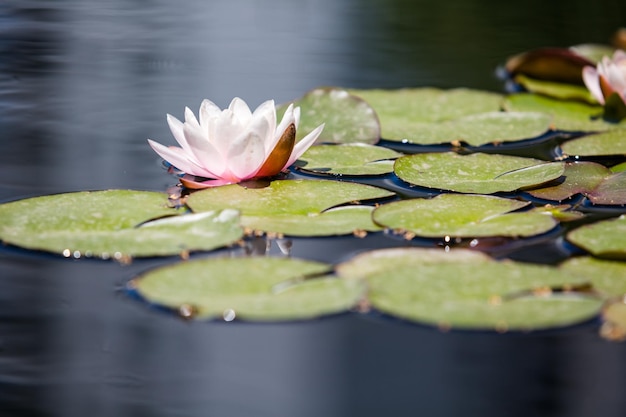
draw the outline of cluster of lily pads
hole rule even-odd
[[[93,191],[36,197],[0,205],[0,238],[7,244],[33,250],[53,252],[69,258],[95,257],[129,262],[132,258],[180,255],[184,260],[145,273],[128,283],[128,291],[142,299],[197,319],[298,320],[347,312],[375,311],[415,322],[446,328],[509,330],[532,330],[571,325],[602,316],[602,331],[610,338],[626,337],[626,121],[607,117],[605,106],[595,101],[576,77],[556,81],[534,70],[547,62],[568,67],[581,64],[566,53],[543,52],[515,57],[507,63],[507,74],[521,92],[504,94],[466,89],[347,90],[340,88],[319,88],[278,109],[296,122],[295,144],[313,130],[318,141],[301,156],[289,174],[259,179],[249,169],[251,181],[194,190],[179,187],[180,194],[127,190]],[[405,240],[404,247],[367,251],[338,264],[275,256],[217,256],[189,258],[190,253],[245,246],[251,239],[321,238],[352,234],[356,240],[370,234]],[[490,238],[520,242],[552,233],[575,246],[578,255],[556,265],[532,264],[494,258],[480,250],[479,239]],[[587,63],[605,49],[575,48],[576,56],[587,50]],[[204,179],[191,176],[180,172],[184,184],[203,184]],[[192,153],[184,163],[194,167],[197,161]],[[284,133],[271,140],[285,143]]]

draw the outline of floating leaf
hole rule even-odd
[[[562,162],[551,163],[529,158],[477,153],[465,156],[449,152],[447,153],[427,153],[404,156],[396,160],[394,171],[398,177],[407,182],[424,187],[455,191],[465,193],[474,193],[489,194],[502,191],[511,191],[545,183],[561,176],[565,166]]]
[[[491,196],[475,195],[443,194],[430,199],[412,199],[389,203],[376,208],[373,214],[373,220],[377,223],[388,228],[412,233],[424,237],[441,237],[448,236],[455,237],[516,236],[531,236],[546,232],[556,226],[556,221],[549,215],[537,212],[512,212],[528,205],[530,203]]]
[[[612,219],[600,221],[592,224],[582,226],[572,231],[567,234],[567,239],[578,246],[583,248],[597,257],[626,259],[626,215],[621,215],[620,217]]]
[[[503,102],[503,107],[508,111],[522,112],[526,111],[531,112],[542,112],[553,116],[553,128],[565,131],[578,131],[595,132],[604,131],[609,129],[622,128],[626,126],[626,121],[619,123],[610,123],[602,119],[603,110],[601,106],[597,105],[592,105],[576,101],[563,101],[539,95],[526,93],[509,95]]]
[[[311,147],[307,151],[300,159],[301,164],[300,168],[304,170],[320,173],[340,175],[379,175],[389,173],[393,171],[393,161],[402,154],[390,149],[378,146],[363,144],[346,144],[342,145],[319,145]]]
[[[600,332],[601,336],[606,339],[612,341],[622,341],[626,340],[626,305],[623,300],[615,300],[607,305],[604,309],[602,314],[604,323],[602,325]]]
[[[491,143],[512,142],[538,137],[548,131],[551,123],[551,117],[544,113],[520,112],[490,112],[472,115],[452,120],[433,123],[414,124],[415,130],[408,135],[406,141],[422,145],[463,142],[471,146],[479,146]]]
[[[565,142],[561,146],[562,151],[567,155],[578,156],[597,156],[620,155],[626,155],[626,129],[617,129],[612,131],[589,135]]]
[[[297,140],[302,139],[303,135],[311,131],[324,122],[325,128],[315,143],[363,143],[376,144],[380,138],[380,125],[377,115],[369,104],[345,90],[337,88],[318,88],[309,92],[299,99],[293,102],[295,106],[299,106],[301,110],[300,124],[297,131]],[[282,115],[288,104],[279,106],[277,114]]]
[[[579,85],[534,79],[520,74],[515,77],[514,81],[522,86],[530,92],[547,96],[562,100],[581,100],[591,104],[597,104],[596,100],[586,87]]]
[[[187,203],[195,213],[228,208],[239,210],[242,215],[241,224],[252,229],[295,236],[314,236],[350,233],[361,230],[379,230],[369,219],[369,208],[350,207],[350,209],[326,211],[327,209],[347,203],[390,197],[393,193],[376,187],[346,182],[307,180],[277,180],[262,188],[247,188],[240,185],[231,185],[203,190],[189,196]]]
[[[68,257],[92,256],[106,258],[118,258],[173,255],[196,250],[210,250],[233,243],[242,237],[243,232],[240,226],[237,211],[216,211],[199,215],[179,215],[178,211],[167,207],[167,196],[161,193],[125,190],[109,190],[105,191],[71,193],[38,197],[16,201],[0,205],[0,238],[8,243],[26,248],[61,253]]]
[[[526,330],[565,326],[587,320],[598,314],[602,300],[573,293],[552,291],[573,288],[585,281],[552,267],[504,261],[495,261],[467,250],[451,250],[447,253],[441,250],[410,248],[373,251],[360,255],[337,267],[337,274],[347,279],[364,279],[368,284],[368,296],[372,307],[385,313],[406,319],[447,328],[451,327],[471,329]]]
[[[601,292],[603,296],[607,297],[614,296],[622,296],[626,294],[626,262],[596,259],[591,257],[575,257],[567,260],[558,267],[564,271],[580,277],[592,283],[595,290]]]
[[[368,90],[351,90],[351,92],[367,101],[375,110],[378,115],[381,125],[383,138],[398,141],[406,139],[414,141],[412,137],[419,133],[425,123],[432,123],[455,119],[475,114],[499,111],[502,95],[483,91],[464,89],[443,90],[432,88],[413,89],[385,90],[376,89]]]
[[[246,320],[299,320],[343,312],[353,307],[365,293],[362,283],[322,276],[331,270],[330,266],[322,263],[288,258],[251,257],[247,258],[213,258],[183,262],[153,270],[132,281],[131,289],[150,302],[177,310],[185,316],[201,319],[223,318],[230,321],[234,318]]]

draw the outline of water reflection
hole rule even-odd
[[[432,85],[500,89],[492,70],[508,55],[540,46],[564,46],[587,41],[606,42],[617,27],[626,21],[626,4],[612,1],[532,1],[527,3],[387,0],[215,1],[187,0],[184,4],[162,0],[5,0],[0,6],[0,200],[61,191],[110,188],[165,189],[173,183],[145,142],[146,137],[173,144],[164,114],[182,115],[185,105],[194,108],[207,96],[223,107],[236,95],[254,105],[267,99],[290,100],[317,86],[389,87]],[[418,414],[621,416],[626,406],[623,391],[626,381],[623,346],[598,341],[595,326],[523,336],[451,333],[369,317],[345,317],[290,325],[201,324],[157,314],[115,292],[115,288],[138,273],[172,260],[146,260],[123,266],[116,263],[31,256],[3,249],[0,253],[0,415],[105,416],[238,415],[307,416]],[[271,246],[270,253],[337,262],[373,246],[373,239],[348,238],[294,241],[292,247]],[[267,242],[259,242],[259,250],[267,250]]]

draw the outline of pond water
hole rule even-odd
[[[263,1],[189,0],[179,3],[162,0],[5,0],[0,6],[0,201],[69,191],[123,188],[161,191],[176,183],[146,143],[146,138],[173,144],[165,119],[166,112],[181,118],[186,105],[195,110],[204,97],[224,106],[236,95],[255,106],[271,97],[281,102],[297,98],[313,87],[328,85],[359,88],[420,86],[467,87],[501,91],[494,69],[509,55],[541,46],[567,46],[587,42],[607,43],[614,30],[626,22],[626,4],[612,1],[493,2],[375,0]],[[503,335],[487,332],[448,332],[368,315],[348,315],[288,324],[192,323],[147,308],[119,291],[125,282],[139,273],[173,260],[138,260],[129,265],[83,259],[75,260],[5,248],[0,251],[0,414],[10,416],[344,416],[348,415],[623,416],[626,410],[626,345],[601,340],[596,322],[556,331]],[[337,262],[360,250],[380,245],[376,240],[351,238],[294,240],[293,256]]]

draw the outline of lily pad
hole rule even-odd
[[[626,294],[626,262],[615,261],[611,260],[603,260],[590,257],[575,257],[567,260],[560,265],[559,269],[585,279],[593,284],[593,288],[601,293],[604,297],[617,296],[622,296]]]
[[[515,82],[523,87],[530,92],[547,96],[562,100],[581,100],[590,104],[597,104],[597,100],[593,96],[586,87],[579,85],[534,79],[521,74],[514,78]]]
[[[199,215],[179,214],[179,211],[168,207],[167,197],[164,193],[124,190],[69,193],[45,196],[16,201],[0,205],[0,237],[4,242],[26,248],[62,254],[67,257],[94,257],[124,259],[130,257],[138,257],[172,255],[198,250],[210,250],[233,243],[242,237],[243,231],[239,225],[238,213],[234,211],[213,211]]]
[[[299,168],[304,170],[319,173],[342,175],[377,175],[386,174],[392,172],[394,160],[402,154],[383,147],[364,144],[344,144],[342,145],[319,145],[311,147],[300,158]]]
[[[561,148],[564,154],[575,156],[599,156],[626,155],[626,129],[616,129],[616,130],[590,135],[568,141],[562,144]]]
[[[601,300],[575,293],[552,291],[573,288],[585,282],[581,279],[552,267],[504,261],[495,261],[467,250],[451,250],[447,253],[441,250],[410,248],[402,248],[368,252],[338,266],[337,273],[346,279],[364,279],[368,285],[368,296],[372,307],[387,314],[422,323],[448,328],[512,330],[530,330],[566,326],[587,320],[597,315],[602,305]]]
[[[557,223],[550,215],[538,212],[512,212],[528,205],[530,203],[491,196],[475,195],[443,194],[430,199],[411,199],[385,204],[375,209],[372,216],[374,221],[382,226],[395,230],[412,233],[424,237],[477,237],[496,236],[519,237],[536,235],[546,232],[555,227]]]
[[[576,245],[588,251],[595,256],[606,258],[611,258],[626,259],[626,215],[621,215],[620,217],[612,219],[595,222],[595,223],[582,226],[572,231],[567,234],[567,239]]]
[[[622,128],[626,127],[626,120],[619,123],[611,123],[602,119],[603,109],[600,105],[593,105],[577,101],[564,101],[540,95],[527,93],[509,95],[503,102],[504,109],[508,111],[521,112],[541,112],[549,114],[553,116],[553,128],[558,130],[569,131],[598,132],[618,128]]]
[[[236,318],[246,320],[300,320],[343,312],[354,307],[364,294],[364,285],[357,281],[342,280],[323,275],[332,271],[328,264],[289,258],[249,257],[245,258],[213,258],[183,262],[150,271],[132,281],[130,288],[149,302],[176,310],[185,316],[198,319],[224,319],[230,321]]]
[[[559,178],[564,170],[564,163],[560,162],[547,163],[539,160],[528,158],[500,155],[477,153],[465,156],[449,152],[447,153],[427,153],[404,156],[396,160],[394,171],[398,177],[407,182],[424,187],[468,193],[490,194],[503,191],[511,191],[538,185]]]
[[[508,59],[505,66],[506,70],[512,75],[523,74],[538,79],[555,81],[572,84],[582,84],[582,69],[586,66],[593,66],[595,62],[580,54],[576,50],[565,48],[539,48],[516,55]]]
[[[444,90],[432,88],[418,88],[414,89],[384,90],[379,89],[365,90],[351,90],[351,92],[367,101],[375,110],[380,120],[383,138],[396,141],[407,140],[417,143],[413,137],[419,133],[425,123],[432,123],[461,118],[462,117],[482,113],[499,111],[502,95],[483,91],[459,88],[459,89]]]
[[[565,180],[560,184],[553,186],[531,190],[529,193],[535,197],[548,200],[561,201],[571,197],[576,194],[582,194],[587,195],[601,184],[603,180],[611,175],[610,170],[602,165],[591,162],[577,162],[573,163],[566,163],[564,173]]]
[[[405,142],[423,145],[463,142],[471,146],[480,146],[491,143],[513,142],[533,138],[540,136],[548,131],[552,117],[544,113],[522,112],[487,112],[468,116],[452,120],[433,123],[422,123],[413,125],[414,129],[411,134],[406,136]]]
[[[381,134],[379,121],[376,113],[370,105],[361,99],[351,94],[347,90],[336,88],[318,88],[309,92],[299,99],[295,100],[293,104],[300,107],[301,111],[300,123],[296,135],[297,141],[321,124],[325,123],[324,130],[318,138],[315,143],[363,143],[374,144],[378,142]],[[289,102],[278,107],[277,112],[281,117]]]
[[[248,188],[238,185],[231,185],[204,190],[191,194],[187,201],[188,206],[195,212],[211,211],[229,208],[239,210],[241,214],[241,224],[251,229],[294,236],[313,236],[343,234],[363,230],[376,230],[380,229],[369,218],[369,208],[350,207],[343,210],[327,210],[333,207],[356,202],[391,197],[394,193],[375,187],[356,183],[313,180],[277,180],[262,188]]]
[[[626,305],[623,300],[615,300],[604,307],[603,314],[602,313],[604,322],[602,325],[600,332],[601,336],[606,339],[612,341],[622,341],[626,340]]]

